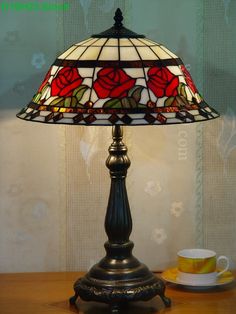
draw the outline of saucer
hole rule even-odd
[[[211,288],[228,284],[234,281],[234,277],[232,273],[233,272],[227,271],[220,276],[214,283],[210,284],[203,284],[199,285],[194,283],[189,283],[187,284],[182,282],[178,280],[177,273],[178,275],[178,270],[175,266],[175,268],[172,268],[168,269],[161,274],[162,278],[166,281],[172,283],[184,286],[195,288],[203,288],[201,289]]]

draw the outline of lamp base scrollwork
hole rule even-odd
[[[90,301],[101,302],[106,303],[110,305],[112,309],[121,309],[122,305],[128,302],[137,301],[147,301],[158,295],[159,295],[166,307],[169,307],[171,304],[171,300],[164,295],[165,288],[163,283],[158,277],[157,279],[154,275],[153,282],[149,284],[137,285],[134,287],[127,287],[127,283],[122,287],[114,287],[115,285],[112,288],[107,286],[108,284],[113,285],[113,284],[109,282],[105,282],[99,287],[94,285],[93,281],[87,277],[84,277],[76,281],[74,286],[75,294],[70,300],[71,305],[75,304],[78,297],[85,301]]]
[[[98,264],[94,265],[86,275],[75,282],[74,287],[75,295],[70,300],[70,304],[75,304],[78,297],[85,301],[90,301],[101,302],[109,304],[113,312],[118,312],[126,303],[134,301],[147,301],[158,295],[162,300],[166,307],[170,307],[171,303],[170,299],[165,296],[165,287],[164,282],[150,271],[145,265],[140,263],[131,253],[131,249],[133,248],[133,243],[130,241],[122,245],[116,245],[116,247],[108,242],[105,243],[105,247],[110,256],[104,257]],[[111,258],[111,254],[113,255],[116,250],[122,251],[126,257],[125,259],[120,259]],[[130,252],[129,256],[126,255],[128,251]]]

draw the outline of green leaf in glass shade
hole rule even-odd
[[[183,107],[188,106],[189,104],[189,103],[185,97],[183,96],[176,96],[174,101],[173,104],[174,106]]]
[[[128,96],[133,98],[137,103],[140,101],[141,97],[141,93],[144,87],[139,85],[136,86],[134,86],[130,91],[129,89]]]
[[[124,97],[126,98],[122,98],[121,103],[122,103],[122,107],[125,108],[137,108],[138,106],[137,102],[131,97]]]
[[[42,94],[40,93],[36,93],[38,94],[35,94],[32,100],[33,102],[38,103],[41,98]]]
[[[164,105],[167,106],[172,106],[173,104],[173,100],[174,102],[175,97],[170,97],[166,99]]]
[[[71,99],[71,107],[77,107],[78,101],[76,97],[74,95]]]
[[[179,95],[181,95],[185,97],[186,99],[187,96],[185,88],[187,86],[183,83],[180,83],[178,86],[178,91]]]
[[[71,107],[72,97],[66,97],[64,101],[64,106],[67,107]]]
[[[50,85],[49,84],[45,84],[40,92],[41,92],[42,95],[46,90],[46,88],[47,90]]]
[[[63,97],[59,97],[55,99],[50,103],[50,105],[57,106],[62,106],[64,103],[64,98]]]
[[[104,103],[103,108],[122,108],[122,105],[120,99],[112,99]]]
[[[77,102],[75,106],[73,107],[80,108],[85,108],[85,106]]]
[[[148,107],[144,104],[139,104],[141,103],[137,104],[137,107],[140,108],[146,108]]]
[[[76,97],[78,102],[81,100],[84,94],[89,87],[86,85],[82,85],[80,86],[73,91],[73,96],[75,96]]]

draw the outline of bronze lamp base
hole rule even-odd
[[[145,301],[149,300],[159,294],[166,307],[170,306],[171,302],[164,294],[165,290],[165,286],[162,280],[154,275],[145,265],[140,263],[132,254],[132,250],[135,244],[128,239],[132,230],[132,221],[125,183],[126,174],[130,165],[130,161],[127,155],[127,148],[122,141],[123,135],[121,126],[113,126],[113,142],[109,149],[109,156],[105,164],[110,169],[111,182],[111,186],[105,222],[105,229],[109,240],[105,243],[106,255],[99,263],[94,265],[84,277],[77,280],[74,285],[75,294],[70,300],[70,304],[75,304],[78,297],[86,301],[94,301],[108,303],[111,307],[112,312],[117,312],[126,303],[132,301]]]

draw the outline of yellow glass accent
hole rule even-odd
[[[60,108],[60,110],[59,111],[63,113],[63,112],[67,112],[67,108]]]

